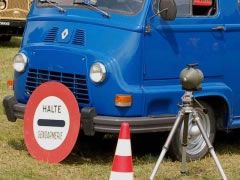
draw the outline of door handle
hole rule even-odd
[[[215,27],[211,29],[213,30],[216,31],[226,31],[226,27],[222,25],[218,26]]]

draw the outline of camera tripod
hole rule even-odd
[[[193,123],[194,121],[197,125],[206,143],[218,169],[221,175],[223,180],[227,180],[227,178],[221,165],[217,157],[213,147],[202,125],[201,121],[195,108],[194,107],[193,103],[196,102],[202,108],[203,112],[204,110],[200,103],[194,98],[193,93],[192,91],[185,91],[184,95],[182,97],[182,105],[175,122],[162,149],[161,153],[159,157],[152,173],[149,180],[153,180],[165,155],[168,149],[172,139],[177,129],[183,121],[184,123],[183,131],[182,150],[182,156],[181,173],[184,174],[187,172],[187,162],[186,153],[188,142],[188,129],[189,117],[193,116]]]

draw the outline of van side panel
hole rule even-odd
[[[204,71],[205,77],[219,77],[223,76],[223,63],[221,62],[224,46],[224,34],[214,29],[222,25],[224,21],[220,12],[214,16],[177,17],[174,21],[166,21],[156,16],[150,23],[151,25],[152,31],[145,35],[145,49],[147,49],[144,54],[145,64],[145,80],[174,79],[178,79],[180,71],[189,63],[198,63],[200,68]]]
[[[225,100],[229,107],[228,118],[224,124],[229,127],[240,127],[240,86],[235,80],[240,69],[240,65],[236,63],[240,55],[237,47],[240,47],[240,38],[239,34],[240,26],[240,15],[236,1],[218,1],[218,10],[216,15],[212,16],[179,17],[174,21],[165,21],[156,16],[151,23],[151,32],[145,34],[144,45],[144,90],[146,97],[146,105],[145,110],[147,114],[157,115],[162,114],[170,114],[178,112],[177,105],[183,92],[179,82],[179,75],[181,71],[187,64],[198,63],[201,70],[203,71],[205,78],[203,85],[203,91],[196,93],[196,96],[202,97],[213,96],[220,96]],[[153,109],[158,106],[162,108],[154,110]],[[164,94],[161,92],[166,91],[170,92]],[[150,92],[155,91],[155,96]],[[149,12],[149,17],[152,15]]]

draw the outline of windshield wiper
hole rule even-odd
[[[73,4],[76,5],[83,5],[88,6],[94,9],[99,12],[105,17],[110,18],[111,17],[109,13],[99,8],[95,5],[94,6],[91,2],[91,0],[74,0]]]
[[[65,9],[59,6],[58,7],[58,3],[54,1],[48,0],[39,0],[39,2],[43,3],[47,3],[57,8],[61,13],[65,13],[67,11]]]

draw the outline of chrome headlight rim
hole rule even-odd
[[[14,57],[13,62],[13,67],[16,72],[20,73],[25,71],[28,61],[28,57],[22,52],[19,52],[21,53],[17,53]]]
[[[103,63],[99,62],[96,62],[92,64],[90,68],[90,72],[89,76],[92,82],[96,83],[94,84],[99,84],[104,82],[105,81],[107,72],[106,67]]]
[[[1,3],[0,1],[0,10],[2,10],[6,9],[7,5],[6,1],[2,1]]]

